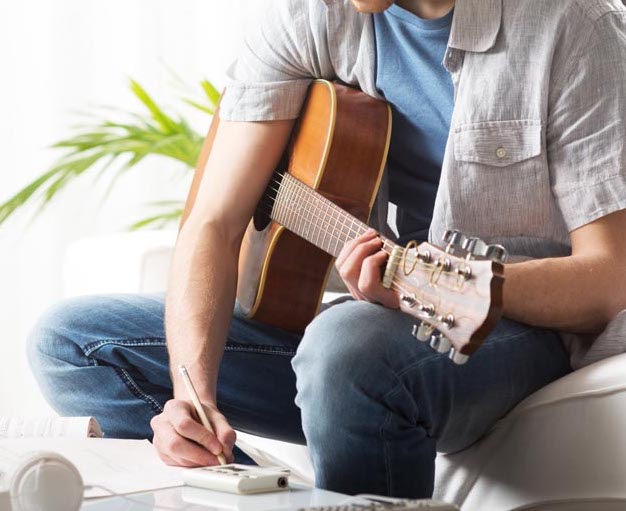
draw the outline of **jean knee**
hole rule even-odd
[[[347,388],[369,392],[374,388],[382,389],[388,386],[394,378],[388,362],[388,352],[393,344],[389,311],[381,306],[362,301],[350,301],[333,306],[315,318],[307,328],[292,363],[297,379],[297,404],[302,407],[309,400],[319,403],[323,398],[328,404],[328,396],[332,395],[335,400],[340,399]]]
[[[37,377],[42,376],[50,365],[55,365],[61,362],[67,362],[78,364],[85,358],[76,341],[76,335],[79,331],[78,324],[95,305],[92,297],[78,297],[62,301],[48,308],[39,318],[29,333],[27,340],[27,357],[31,368]]]

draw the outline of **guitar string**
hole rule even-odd
[[[353,221],[348,217],[352,215],[348,214],[331,201],[325,197],[298,180],[290,176],[291,181],[287,181],[287,183],[295,185],[306,193],[309,193],[309,197],[304,198],[307,204],[313,205],[318,211],[325,212],[322,208],[318,206],[315,202],[308,200],[311,194],[310,192],[316,192],[319,196],[319,200],[323,202],[330,207],[337,211],[339,215],[344,215],[341,217],[342,229],[343,234],[343,227],[347,227],[350,232],[348,234],[362,234],[358,229],[354,229],[353,225],[346,225],[345,220]],[[381,238],[382,243],[389,246],[393,249],[396,245],[387,239]],[[283,183],[274,178],[271,182],[279,186]],[[272,188],[270,189],[280,194],[280,189]],[[353,217],[357,222],[362,222],[355,217]],[[391,255],[390,251],[385,253]],[[365,223],[365,228],[369,228]]]
[[[345,217],[341,219],[341,230],[342,234],[351,235],[360,235],[367,231],[360,232],[352,226],[345,223],[345,219],[350,219]],[[269,212],[273,212],[274,202],[275,203],[279,200],[273,197],[265,196],[260,203],[270,207],[271,211]],[[318,211],[324,212],[323,209],[313,202],[305,198],[305,202],[309,205],[313,205]],[[394,244],[388,240],[380,237],[383,247],[387,245],[394,248]],[[315,217],[320,219],[328,225],[332,227],[333,223],[329,220],[318,215]],[[352,240],[343,240],[339,237],[331,233],[330,234],[344,243]],[[273,203],[263,202],[266,199],[270,199]],[[280,192],[280,190],[273,188],[269,188],[273,191]],[[387,255],[391,255],[391,252],[383,250]],[[349,232],[344,232],[344,227],[348,229]],[[293,212],[299,215],[299,212],[295,211]],[[302,215],[301,218],[305,218]],[[339,220],[338,218],[333,220]]]
[[[395,275],[392,278],[391,286],[395,285],[398,290],[406,294],[416,294],[414,293],[409,293],[409,291],[401,286]],[[327,231],[326,233],[337,240],[343,242],[345,245],[345,240],[343,240],[338,236],[331,232]],[[269,216],[273,213],[273,205],[262,201],[262,205],[269,206],[271,210]],[[360,231],[352,229],[348,225],[342,224],[349,229],[351,234],[357,233]],[[299,211],[293,210],[291,211],[301,218],[306,218]],[[326,223],[327,226],[332,227],[330,221],[325,218],[321,218],[322,221]],[[316,205],[316,204],[305,199],[307,203],[312,205],[322,211],[324,211]],[[419,294],[422,294],[420,289],[413,286],[409,285],[410,288],[415,291],[415,290],[419,291]],[[277,199],[275,198],[265,196],[264,199],[268,198],[275,203],[277,202]],[[383,250],[388,256],[390,253]],[[278,192],[275,188],[271,190]],[[267,214],[267,211],[264,212]]]
[[[402,258],[402,267],[404,275],[408,277],[414,271],[425,273],[429,276],[429,282],[436,283],[440,287],[449,291],[457,292],[460,290],[456,287],[451,287],[439,282],[439,278],[443,272],[442,268],[431,264],[421,263],[422,267],[417,267],[418,260],[414,260],[410,271],[406,271],[406,265],[407,261],[406,256],[406,252],[404,252]],[[261,201],[258,206],[265,206],[269,208],[261,211],[271,217],[273,212],[273,204]],[[409,284],[405,284],[412,290],[422,294],[422,289]],[[325,233],[339,241],[346,242],[331,232]],[[300,212],[291,210],[296,215],[301,219],[305,218]],[[397,278],[392,276],[392,283],[398,282]],[[333,225],[326,220],[322,219],[329,227]],[[406,293],[408,289],[398,288]],[[390,253],[382,249],[388,256]],[[435,279],[433,272],[437,273]],[[275,203],[277,201],[273,199]]]
[[[425,273],[431,277],[433,272],[437,271],[438,267],[432,264],[422,262],[420,267],[416,267],[418,260],[415,260],[410,271],[406,272],[406,249],[410,247],[408,245],[404,249],[402,260],[403,264],[403,271],[405,276],[409,276],[414,270]],[[347,227],[351,234],[358,234],[361,232],[357,229],[353,229],[344,222],[346,213],[328,199],[320,195],[320,199],[327,205],[333,207],[339,214],[343,214],[344,218],[341,219],[342,227]],[[290,181],[286,181],[287,184],[296,186],[306,193],[309,192],[309,198],[311,197],[311,193],[316,191],[289,175]],[[319,211],[325,213],[324,209],[319,206],[314,202],[305,197],[304,200],[308,205],[312,205]],[[318,214],[316,218],[319,218],[332,228],[333,224],[328,220],[329,216],[323,217]],[[450,287],[439,283],[439,286],[450,291],[459,291],[456,287]],[[270,209],[270,212],[264,211],[270,218],[273,211],[273,204],[265,203]],[[398,246],[387,240],[381,238],[382,243],[393,247]],[[275,203],[277,202],[277,198],[265,195],[262,199],[269,199]],[[346,241],[335,235],[331,232],[327,233],[345,244]],[[271,182],[280,186],[282,183],[273,178]],[[297,211],[291,210],[302,219],[305,217]],[[421,291],[419,287],[417,288],[409,284],[410,289]],[[293,189],[289,190],[287,185],[285,188],[288,191],[284,194],[292,193]],[[282,190],[271,188],[271,190],[278,193]],[[381,248],[387,255],[391,255],[391,253]],[[294,197],[287,195],[288,200]],[[341,233],[345,234],[342,228]],[[395,275],[392,281],[395,282]],[[289,208],[288,203],[285,207]],[[356,221],[361,221],[355,218]],[[302,199],[302,197],[297,198]],[[368,227],[364,224],[366,228]]]
[[[392,278],[391,287],[393,289],[399,291],[407,295],[412,294],[416,294],[410,292],[406,289],[400,283],[395,276]],[[339,241],[344,241],[337,236],[331,233],[327,233],[332,237]],[[306,218],[297,212],[294,213],[301,218]],[[410,289],[418,290],[420,289],[409,285]],[[269,212],[265,211],[263,212],[267,214]],[[268,206],[270,204],[263,204]]]
[[[392,288],[395,284],[395,289],[405,294],[415,294],[410,292],[402,286],[399,282],[394,276],[391,283]],[[327,232],[330,236],[335,238],[338,241],[346,242],[331,232]],[[301,213],[297,211],[293,211],[296,215],[302,219],[305,218]],[[269,204],[261,202],[260,205],[269,206],[271,210],[269,216],[271,216],[272,208],[273,207]],[[419,288],[415,288],[412,286],[408,286],[415,290],[419,290]],[[330,226],[332,225],[326,221],[327,225]],[[269,214],[265,210],[264,213]]]

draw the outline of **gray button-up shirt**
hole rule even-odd
[[[570,232],[605,215],[626,208],[626,7],[622,0],[457,0],[444,66],[451,74],[455,89],[455,104],[431,226],[431,240],[438,241],[445,229],[457,229],[491,243],[502,243],[517,259],[570,255]],[[372,15],[356,13],[349,0],[271,0],[257,29],[246,38],[243,50],[229,71],[229,82],[221,107],[222,119],[253,121],[297,118],[312,78],[339,79],[379,99],[375,85],[376,49]],[[568,336],[569,346],[576,351],[575,367],[626,349],[626,337],[614,334],[610,343],[604,338],[585,354],[593,339]],[[373,220],[377,226],[386,225],[387,187],[383,178]],[[607,331],[626,333],[614,325]],[[617,318],[626,324],[626,313]]]

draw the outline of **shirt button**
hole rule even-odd
[[[507,156],[507,152],[505,148],[503,147],[499,147],[496,151],[496,156],[500,159],[502,159],[506,157]]]

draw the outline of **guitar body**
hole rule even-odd
[[[377,193],[387,155],[391,131],[391,113],[388,105],[352,88],[319,80],[312,84],[306,101],[279,170],[292,175],[362,221],[367,221]],[[291,331],[301,332],[318,312],[333,260],[332,256],[273,221],[259,209],[246,231],[240,254],[237,300],[248,318]]]

